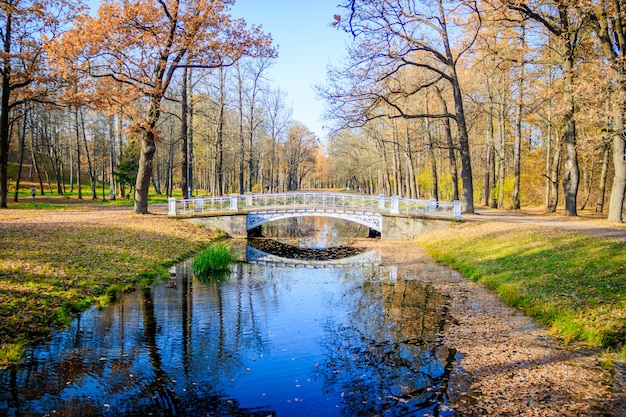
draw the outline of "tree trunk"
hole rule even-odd
[[[548,210],[550,206],[552,186],[550,172],[551,161],[552,151],[552,123],[551,116],[549,116],[548,123],[548,138],[546,156],[546,161],[545,176],[546,180],[545,191],[545,206]]]
[[[35,173],[37,176],[39,184],[41,195],[44,195],[44,188],[42,176],[40,174],[39,166],[37,162],[35,149],[34,138],[35,137],[31,137],[30,155],[31,159],[32,168],[33,168]]]
[[[497,208],[503,208],[504,204],[506,169],[506,105],[503,101],[500,105],[499,119],[500,127],[500,137],[498,153],[498,167]]]
[[[563,178],[563,187],[565,203],[565,215],[570,216],[577,216],[577,196],[579,185],[579,172],[578,159],[576,145],[576,126],[574,118],[575,108],[573,93],[574,84],[573,75],[573,56],[568,53],[563,68],[565,80],[565,97],[567,108],[565,115],[565,135],[564,139],[565,143],[566,155],[565,168]]]
[[[551,171],[549,175],[549,179],[551,187],[550,196],[550,203],[548,207],[548,212],[556,212],[557,207],[559,202],[559,171],[561,162],[562,148],[562,143],[559,139],[556,148],[554,152],[552,164]]]
[[[80,124],[80,129],[85,147],[85,153],[87,158],[88,166],[88,171],[90,179],[90,184],[92,195],[93,200],[97,199],[97,190],[96,192],[97,181],[95,169],[92,165],[91,157],[89,151],[88,143],[87,143],[85,126],[83,113],[81,109],[79,114]],[[95,151],[95,143],[94,145],[94,153]]]
[[[453,142],[452,131],[449,118],[445,118],[443,122],[446,140],[446,145],[448,149],[449,168],[451,176],[452,187],[453,197],[452,195],[453,200],[459,200],[458,174],[457,161],[454,142]],[[447,103],[442,94],[441,89],[436,88],[436,92],[440,102],[443,114],[448,114],[448,110]]]
[[[409,192],[409,197],[414,199],[418,198],[417,194],[416,177],[414,171],[413,150],[412,152],[411,140],[408,121],[405,121],[405,136],[407,149],[406,154],[407,172],[407,176]]]
[[[446,53],[446,59],[449,72],[449,79],[452,88],[455,106],[455,118],[459,139],[459,148],[461,159],[461,175],[463,199],[462,200],[462,212],[469,214],[474,213],[474,198],[473,179],[471,161],[471,154],[469,144],[469,138],[464,109],[464,99],[462,93],[456,68],[456,61],[453,57],[447,32],[445,12],[443,6],[443,0],[438,0],[439,14],[444,30],[442,38]]]
[[[401,170],[399,156],[398,154],[399,152],[397,140],[395,140],[392,144],[393,171],[394,185],[394,194],[398,196],[402,196],[402,189]]]
[[[492,157],[490,163],[489,169],[493,184],[492,184],[490,192],[490,202],[489,206],[494,209],[498,207],[497,188],[495,185],[497,172],[496,169],[496,155],[495,144],[491,144],[491,151]]]
[[[194,159],[194,147],[193,143],[194,135],[193,122],[194,120],[193,81],[192,77],[193,71],[190,67],[188,75],[189,79],[187,83],[189,91],[187,95],[188,99],[188,151],[189,155],[188,160],[188,187],[191,191],[190,192],[190,198],[193,196],[194,184],[193,165]]]
[[[18,172],[17,173],[15,191],[14,198],[14,202],[18,202],[19,190],[20,183],[23,165],[25,149],[25,142],[27,126],[27,121],[26,106],[24,106],[24,113],[22,119],[22,128],[20,131],[19,154]]]
[[[491,181],[495,181],[495,177],[491,174],[496,170],[491,166],[495,166],[494,143],[495,139],[494,135],[493,116],[493,100],[490,98],[489,108],[487,112],[486,141],[486,156],[483,191],[483,202],[484,206],[489,206],[492,194],[491,190],[493,187]]]
[[[156,149],[154,133],[151,129],[144,132],[141,144],[141,148],[139,164],[135,189],[135,193],[134,212],[137,214],[148,214],[148,194],[153,165],[153,160]]]
[[[521,209],[520,195],[521,189],[521,153],[522,131],[522,121],[524,102],[524,96],[525,58],[525,26],[522,22],[521,31],[521,36],[520,40],[522,52],[518,84],[518,88],[516,112],[516,121],[514,153],[514,187],[512,199],[512,209],[517,210]]]
[[[220,97],[218,121],[218,128],[216,142],[216,169],[217,177],[218,195],[222,196],[224,193],[223,152],[224,121],[225,105],[225,89],[224,70],[221,66],[219,69],[220,85]]]
[[[425,121],[426,125],[426,136],[428,141],[427,146],[428,153],[431,165],[432,185],[432,192],[431,197],[438,201],[439,199],[438,176],[437,167],[434,150],[434,142],[430,128],[430,119],[426,117]],[[428,107],[425,112],[428,113]]]
[[[239,192],[242,196],[245,192],[244,173],[245,149],[245,140],[243,132],[244,128],[243,123],[243,81],[239,64],[237,65],[238,87],[238,93],[239,115],[239,138],[240,142],[239,155]]]
[[[183,70],[181,97],[181,181],[182,195],[183,199],[191,198],[188,187],[188,127],[187,123],[188,117],[187,86],[187,75],[188,71],[186,67]]]
[[[609,204],[609,208],[608,221],[613,222],[620,223],[622,220],[626,191],[626,141],[622,135],[624,127],[624,117],[621,105],[619,110],[616,114],[615,119],[615,127],[616,133],[613,138],[613,153],[615,173],[613,183],[611,196]]]
[[[594,173],[595,163],[595,156],[591,155],[590,167],[586,167],[583,171],[583,183],[586,189],[585,196],[580,206],[580,210],[582,211],[585,209],[590,197]]]
[[[12,26],[12,19],[13,15],[10,11],[4,19],[5,25],[4,32],[2,80],[2,91],[0,101],[0,208],[7,208],[8,188],[8,172],[9,136],[9,120],[10,104],[11,58]]]
[[[108,119],[108,123],[109,127],[108,129],[110,146],[109,147],[109,171],[110,175],[109,180],[109,193],[114,200],[117,186],[114,173],[116,169],[117,160],[116,147],[116,136],[114,126],[114,116],[110,116]]]
[[[603,212],[606,193],[607,176],[608,172],[610,151],[610,147],[609,143],[605,143],[603,151],[603,157],[601,173],[598,195],[595,211],[599,213]]]
[[[81,147],[80,138],[78,108],[77,106],[74,111],[75,119],[75,132],[77,163],[77,181],[78,199],[82,199],[82,192],[81,171],[82,167],[81,166]]]
[[[157,97],[153,97],[149,105],[146,121],[146,126],[143,130],[143,135],[142,135],[140,156],[135,189],[134,213],[138,214],[148,214],[148,194],[153,167],[153,161],[156,150],[155,127],[160,115],[160,99]]]
[[[472,175],[471,158],[471,154],[469,144],[469,137],[467,129],[463,105],[463,98],[456,74],[456,69],[455,74],[453,86],[455,101],[455,107],[457,127],[459,136],[459,141],[461,161],[461,175],[463,199],[462,201],[463,213],[469,214],[474,213],[473,179]]]

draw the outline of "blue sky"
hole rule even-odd
[[[329,131],[324,130],[321,116],[325,105],[316,96],[313,86],[325,83],[327,65],[339,63],[345,54],[346,34],[331,26],[334,14],[339,14],[340,10],[336,7],[340,0],[302,0],[298,1],[272,0],[237,0],[231,11],[232,17],[244,18],[248,24],[260,25],[265,33],[270,33],[279,49],[279,57],[269,72],[273,87],[279,87],[288,94],[286,101],[293,109],[293,118],[303,124],[323,139]]]
[[[346,34],[331,26],[334,14],[340,14],[340,10],[337,6],[341,0],[237,0],[230,12],[233,17],[245,19],[247,23],[262,26],[264,32],[271,34],[279,52],[278,58],[268,74],[274,88],[278,87],[288,94],[286,101],[293,110],[293,119],[299,121],[316,134],[321,139],[325,139],[328,131],[324,130],[321,118],[324,107],[324,103],[315,96],[314,85],[325,84],[327,67],[331,64],[338,64],[345,55]],[[87,4],[94,10],[100,6],[100,0],[86,0]]]

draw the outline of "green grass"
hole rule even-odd
[[[463,224],[422,237],[418,242],[434,259],[457,270],[470,279],[483,284],[497,293],[506,303],[517,308],[546,326],[566,343],[582,342],[594,347],[601,347],[624,352],[626,344],[626,242],[617,240],[546,228],[499,224],[495,225]]]
[[[13,209],[22,210],[63,210],[76,209],[75,207],[71,207],[66,204],[59,203],[59,204],[47,202],[42,202],[34,200],[29,201],[21,200],[17,203],[10,203],[9,207]]]
[[[218,243],[197,254],[192,261],[192,269],[195,274],[202,277],[206,277],[215,272],[222,272],[228,270],[229,266],[234,260],[234,256],[229,246],[223,243]]]
[[[114,211],[88,210],[77,212],[54,212],[53,216],[45,210],[10,210],[0,210],[0,349],[7,349],[21,341],[28,344],[48,336],[52,329],[63,328],[80,312],[94,305],[105,305],[120,294],[144,287],[167,275],[167,267],[206,248],[216,240],[216,234],[206,230],[200,231],[195,225],[155,215],[134,215],[131,209]]]
[[[22,342],[18,342],[14,343],[6,344],[0,348],[0,368],[18,362],[23,355],[25,350],[25,344]]]
[[[44,196],[41,195],[39,185],[32,182],[25,181],[20,184],[20,188],[18,194],[18,202],[14,203],[13,198],[15,191],[15,182],[10,183],[9,188],[9,203],[11,208],[22,209],[35,209],[42,210],[49,209],[56,210],[65,208],[64,200],[78,200],[78,189],[76,183],[71,191],[68,183],[65,186],[66,192],[62,194],[56,193],[56,184],[51,184],[51,188],[49,188],[47,182],[44,186]],[[92,199],[91,188],[88,180],[83,179],[81,190],[82,195],[81,204],[94,205],[134,206],[134,194],[131,193],[129,200],[122,199],[118,194],[115,200],[110,200],[109,195],[110,189],[108,183],[105,186],[104,200],[102,192],[102,183],[99,181],[96,189],[96,200]],[[158,194],[154,192],[154,188],[151,188],[148,198],[149,204],[160,204],[167,203],[168,197],[165,193]],[[173,196],[179,199],[182,198],[182,190],[174,189]],[[34,200],[31,195],[31,186],[36,185],[37,194]],[[37,201],[40,200],[48,200],[51,198],[60,200],[58,204],[49,202]]]

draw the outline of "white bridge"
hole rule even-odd
[[[314,216],[336,218],[359,223],[382,234],[387,228],[383,223],[388,217],[419,218],[426,218],[446,220],[461,220],[461,201],[441,202],[433,199],[429,200],[405,199],[406,198],[339,193],[335,192],[292,192],[288,193],[232,195],[221,197],[198,197],[190,199],[178,200],[171,197],[168,201],[168,216],[178,216],[192,218],[245,215],[245,230],[249,231],[258,227],[265,223],[286,218]],[[228,232],[239,227],[230,225],[215,225],[229,234],[242,235],[239,231]],[[404,224],[398,228],[407,228]]]

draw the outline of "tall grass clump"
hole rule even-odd
[[[0,368],[13,364],[17,363],[23,355],[25,348],[24,342],[18,341],[15,343],[11,343],[0,347]]]
[[[211,246],[207,249],[197,254],[192,261],[192,269],[195,274],[202,276],[206,276],[213,272],[220,272],[227,271],[230,265],[234,260],[235,257],[231,251],[230,247],[223,243],[219,243]]]

